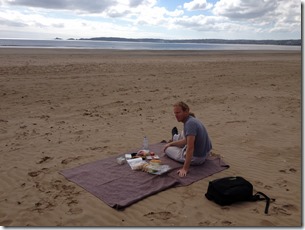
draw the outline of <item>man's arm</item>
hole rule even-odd
[[[168,147],[173,146],[174,146],[182,148],[187,144],[187,142],[185,138],[180,140],[172,142],[166,144],[164,148],[164,152]]]
[[[182,169],[178,170],[178,173],[180,177],[186,176],[187,173],[189,169],[191,162],[194,150],[194,148],[195,136],[187,136],[186,139],[187,148],[186,151],[185,161]]]

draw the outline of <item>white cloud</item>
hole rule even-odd
[[[164,8],[157,7],[151,8],[148,12],[146,7],[141,7],[137,13],[136,12],[137,17],[135,21],[135,24],[146,25],[157,25],[162,23],[165,17],[167,10]]]
[[[206,0],[193,0],[193,1],[186,3],[184,3],[183,7],[188,10],[190,11],[199,10],[207,10],[211,8],[212,8],[213,4],[209,3],[208,4]]]
[[[274,22],[275,25],[272,31],[282,31],[286,30],[290,31],[299,30],[301,25],[301,5],[299,2],[295,1],[285,1],[281,0],[278,7],[274,12],[272,16],[275,19]]]
[[[8,20],[5,18],[0,17],[0,25],[2,25],[2,27],[11,27],[15,28],[14,27],[18,28],[19,27],[24,27],[28,25],[26,24],[25,23],[13,20]]]
[[[260,33],[285,32],[287,33],[292,32],[300,32],[301,20],[301,3],[295,0],[291,1],[283,0],[221,0],[216,3],[213,12],[216,16],[221,16],[226,17],[230,20],[232,24],[237,23],[241,25],[247,24],[251,27],[256,31]]]
[[[236,32],[247,31],[251,31],[255,28],[252,28],[251,26],[239,24],[235,22],[235,23],[228,20],[227,18],[223,17],[210,16],[200,15],[197,15],[189,17],[186,16],[174,19],[171,20],[171,27],[174,28],[181,28],[185,30],[191,30],[204,32],[208,32],[210,31],[214,33],[223,33],[225,34],[229,32],[231,33]]]
[[[38,34],[43,38],[47,38],[60,37],[67,38],[71,37],[78,38],[104,36],[121,36],[121,34],[125,34],[132,37],[135,34],[136,28],[132,26],[127,27],[122,25],[116,24],[109,22],[95,21],[87,19],[77,18],[65,18],[65,19],[46,16],[44,15],[43,11],[39,10],[39,11],[28,9],[27,11],[22,13],[17,11],[7,10],[1,11],[0,20],[0,31],[8,31],[12,29],[10,28],[15,28],[15,34],[17,30],[18,33],[27,34],[33,33]],[[14,37],[19,37],[17,36],[11,36]]]
[[[137,7],[143,5],[141,6],[151,7],[155,6],[157,4],[157,0],[129,0],[129,6],[132,7]],[[123,3],[127,0],[118,0],[120,4],[121,3]]]
[[[132,7],[137,7],[135,6],[141,5],[144,0],[130,0],[129,2],[129,6]]]
[[[121,8],[120,9],[124,8],[124,12],[128,9],[136,8],[140,6],[152,7],[157,4],[157,0],[91,0],[87,1],[83,0],[39,0],[41,1],[33,0],[1,0],[1,2],[10,5],[19,6],[23,6],[37,8],[58,10],[62,10],[75,11],[81,13],[90,13],[94,14],[98,13],[102,13],[106,11],[111,12],[115,12],[115,9]],[[122,12],[122,10],[117,10],[117,12]]]
[[[215,15],[225,16],[232,19],[241,19],[256,18],[264,16],[267,13],[276,9],[277,5],[277,0],[220,0],[220,1],[216,3],[214,8],[213,11]]]
[[[174,11],[170,11],[168,10],[164,7],[145,5],[141,5],[136,8],[130,9],[129,15],[125,15],[125,20],[127,17],[129,21],[135,25],[143,25],[147,26],[151,25],[155,26],[159,25],[161,27],[165,27],[169,24],[168,23],[171,18],[179,17],[184,14],[184,11],[182,10],[175,9]]]
[[[21,6],[50,9],[61,10],[75,10],[85,12],[89,12],[93,13],[102,12],[111,6],[115,5],[118,3],[114,0],[89,0],[91,1],[76,0],[70,1],[72,0],[57,0],[47,1],[27,0],[10,0],[5,2],[10,5]]]

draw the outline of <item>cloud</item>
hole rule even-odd
[[[142,4],[145,0],[130,0],[129,2],[129,6],[132,7],[136,7]]]
[[[146,7],[142,6],[141,9],[140,7],[136,13],[135,12],[136,18],[134,22],[135,25],[162,25],[164,22],[165,16],[167,12],[168,11],[164,8],[160,7],[155,7],[151,8],[148,12]]]
[[[150,4],[145,4],[141,5],[136,8],[132,9],[130,9],[130,18],[132,18],[130,21],[135,25],[150,25],[164,27],[168,26],[171,18],[181,17],[184,13],[184,11],[182,10],[175,9],[174,11],[170,11],[165,8],[165,7],[154,6],[150,5],[154,2],[150,2]]]
[[[269,12],[275,10],[278,4],[277,0],[220,0],[220,1],[216,3],[213,12],[215,15],[224,16],[233,19],[245,19],[262,17],[263,16]]]
[[[65,24],[63,23],[52,23],[51,26],[55,28],[60,28],[61,29],[65,27]]]
[[[2,26],[15,27],[23,27],[27,26],[27,24],[22,22],[14,21],[16,20],[11,20],[0,18],[0,23]]]
[[[276,31],[297,31],[301,29],[301,5],[299,2],[295,1],[279,1],[279,5],[275,11],[271,14],[271,16],[270,20],[272,20],[273,18],[274,26],[271,31],[273,32]]]
[[[49,1],[43,0],[38,1],[36,0],[11,0],[6,2],[9,3],[7,4],[18,6],[22,6],[33,7],[49,9],[62,10],[75,10],[92,13],[102,12],[108,8],[117,4],[117,0],[92,0],[88,1],[80,0],[53,0]]]
[[[255,29],[250,26],[246,25],[242,25],[236,22],[232,22],[226,18],[225,17],[221,17],[200,15],[195,15],[190,17],[186,16],[174,19],[171,20],[171,27],[174,28],[178,28],[183,29],[187,31],[191,30],[194,31],[205,32],[222,33],[226,33],[226,35],[229,31],[230,33],[243,31],[252,31]]]
[[[277,0],[221,0],[216,3],[212,11],[216,16],[220,16],[228,18],[232,24],[237,23],[241,25],[249,24],[248,26],[261,33],[284,32],[295,32],[300,33],[301,29],[301,3],[297,1]]]
[[[13,33],[8,31],[14,31],[15,35],[6,35],[6,37],[26,37],[32,34],[36,34],[34,38],[52,38],[56,37],[71,38],[69,37],[77,38],[107,36],[121,36],[134,37],[136,36],[136,28],[132,26],[127,26],[116,24],[109,22],[98,21],[90,20],[90,17],[67,18],[63,19],[60,17],[56,18],[41,14],[38,14],[33,10],[28,9],[28,12],[19,13],[15,11],[6,10],[0,14],[4,17],[0,19],[0,31],[7,33],[5,34]],[[1,33],[2,37],[5,33]]]
[[[117,7],[122,8],[122,7],[126,9],[131,8],[135,8],[142,5],[147,6],[152,6],[156,4],[157,0],[87,0],[89,1],[81,0],[0,0],[2,2],[6,2],[10,5],[21,6],[50,9],[59,10],[67,10],[76,11],[84,13],[102,13],[110,9],[113,13]]]
[[[6,2],[10,5],[19,6],[21,6],[34,7],[50,9],[60,9],[65,7],[65,2],[63,1],[58,0],[50,1],[44,1],[26,0],[11,0]]]
[[[211,8],[212,8],[213,4],[209,3],[208,4],[206,0],[193,0],[193,1],[186,3],[184,3],[183,7],[189,11],[202,10],[207,10]]]

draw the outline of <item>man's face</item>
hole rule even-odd
[[[174,113],[176,118],[178,122],[182,122],[187,118],[188,114],[188,112],[187,111],[183,111],[181,107],[179,106],[174,106]]]

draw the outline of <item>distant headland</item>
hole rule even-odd
[[[231,40],[225,39],[165,39],[143,38],[131,38],[111,37],[95,37],[91,38],[82,38],[78,39],[70,38],[66,40],[83,40],[104,41],[112,41],[133,42],[146,42],[167,43],[202,43],[223,44],[246,44],[267,45],[280,45],[301,46],[302,44],[302,40],[300,39],[277,40],[260,40],[238,39]],[[61,40],[61,38],[54,38],[57,40]]]

